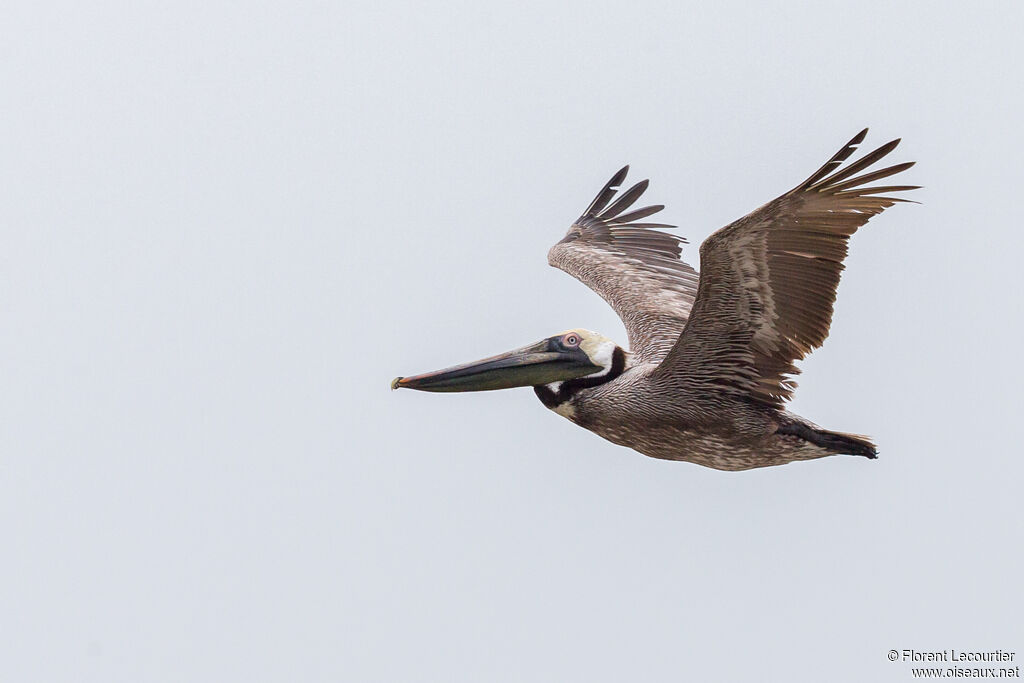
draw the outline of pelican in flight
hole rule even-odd
[[[660,205],[630,210],[649,185],[645,179],[615,197],[627,174],[628,165],[614,175],[548,255],[549,263],[581,281],[602,297],[622,319],[628,336],[629,351],[602,335],[583,329],[572,329],[523,348],[482,360],[420,375],[395,378],[391,387],[433,392],[465,392],[532,386],[544,406],[610,441],[656,458],[685,461],[722,470],[741,470],[844,454],[876,458],[876,447],[867,437],[826,430],[784,408],[795,388],[796,362],[821,345],[828,335],[836,293],[850,236],[873,216],[902,200],[889,193],[919,188],[911,185],[872,185],[911,167],[913,162],[868,170],[897,147],[898,138],[844,166],[866,135],[866,128],[797,187],[709,236],[700,247],[700,274],[680,259],[682,238],[658,230],[675,226],[640,221],[665,208]]]

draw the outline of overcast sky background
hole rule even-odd
[[[1024,660],[1022,520],[1020,214],[1023,4],[886,3],[446,3],[7,3],[0,10],[0,415],[0,679],[7,681],[911,681],[910,665],[886,660],[887,650],[1004,649]],[[855,235],[828,344],[805,363],[793,410],[829,428],[871,434],[882,449],[879,461],[842,457],[736,474],[653,460],[604,441],[544,409],[529,389],[457,396],[388,391],[391,378],[488,356],[581,325],[626,342],[620,322],[595,294],[546,263],[545,254],[611,174],[626,162],[690,243],[688,261],[706,235],[800,182],[865,125],[870,147],[903,136],[893,160],[918,160],[905,179],[927,186]]]

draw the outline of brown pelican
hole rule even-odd
[[[614,175],[548,255],[549,263],[582,281],[608,302],[625,324],[630,352],[598,333],[575,328],[523,348],[472,363],[392,381],[392,387],[437,392],[477,391],[531,386],[545,406],[606,439],[656,458],[681,460],[723,470],[743,470],[844,453],[876,458],[876,446],[866,437],[826,430],[784,409],[795,388],[796,362],[821,345],[828,335],[836,293],[850,236],[874,215],[902,200],[888,193],[918,188],[910,185],[868,185],[911,168],[913,161],[865,172],[899,145],[897,139],[843,167],[868,132],[863,130],[796,188],[711,235],[700,245],[700,274],[680,259],[682,239],[658,230],[675,226],[640,222],[665,207],[658,205],[629,211],[649,185],[646,179],[614,198],[628,171],[628,165]]]

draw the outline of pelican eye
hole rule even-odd
[[[575,347],[579,345],[580,339],[578,335],[574,334],[567,334],[563,339],[563,343],[567,346]]]

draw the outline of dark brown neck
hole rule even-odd
[[[625,353],[621,347],[616,347],[613,352],[612,359],[612,364],[609,370],[600,376],[590,376],[563,381],[556,392],[546,385],[533,386],[535,393],[546,407],[553,408],[569,400],[582,389],[595,387],[614,380],[624,372],[626,361]]]

